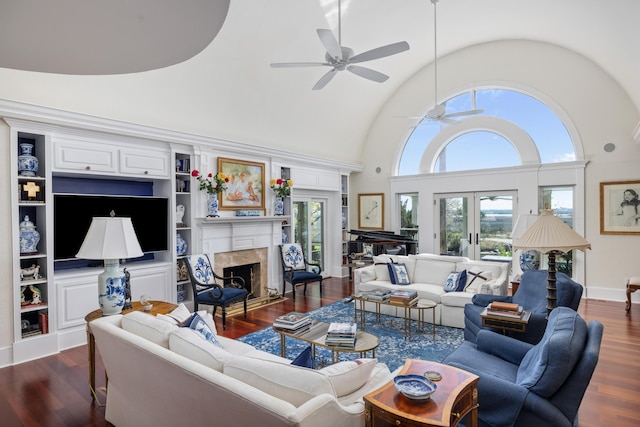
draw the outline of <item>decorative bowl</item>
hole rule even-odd
[[[421,375],[401,375],[394,377],[395,388],[406,397],[413,400],[424,400],[429,399],[431,395],[436,391],[437,387],[435,383]]]

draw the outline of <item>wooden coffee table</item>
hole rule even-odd
[[[312,320],[311,328],[303,332],[292,332],[284,329],[274,328],[272,329],[280,335],[280,355],[286,358],[286,341],[287,337],[310,343],[314,359],[316,354],[316,346],[328,348],[331,352],[332,363],[336,363],[340,353],[358,353],[361,357],[365,357],[367,352],[371,352],[371,357],[375,357],[375,350],[379,344],[378,338],[372,334],[359,330],[357,331],[355,348],[351,349],[349,348],[330,346],[325,344],[327,332],[330,324],[316,320]]]
[[[456,426],[461,419],[467,417],[465,424],[469,427],[477,427],[477,400],[478,394],[477,390],[478,376],[454,367],[438,363],[412,359],[408,359],[399,374],[413,374],[422,375],[427,371],[435,371],[441,374],[442,380],[436,382],[437,389],[428,400],[418,401],[409,399],[396,390],[394,383],[391,381],[377,390],[364,396],[365,406],[365,426],[370,427],[398,425],[405,426]]]

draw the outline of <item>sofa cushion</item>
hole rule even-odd
[[[332,385],[337,397],[342,397],[350,394],[359,389],[366,384],[373,370],[377,363],[377,359],[357,359],[352,361],[345,361],[333,364],[322,368],[319,372],[328,377]]]
[[[133,311],[122,316],[122,329],[132,333],[148,340],[165,348],[169,348],[169,335],[178,328],[178,326],[159,319],[150,314],[139,311]]]
[[[286,401],[298,407],[314,397],[324,393],[336,396],[328,376],[324,375],[317,371],[291,365],[285,365],[277,362],[240,356],[226,361],[223,368],[223,373],[261,390],[275,397]]]
[[[418,259],[416,262],[412,283],[416,283],[437,284],[442,288],[448,277],[449,273],[455,270],[455,263],[429,258],[424,259]]]
[[[466,285],[467,280],[467,276],[466,269],[458,272],[451,272],[448,276],[443,288],[445,292],[459,292],[463,291]]]
[[[409,285],[410,281],[405,263],[389,263],[387,265],[389,273],[390,280],[392,284],[403,285]]]
[[[572,309],[565,307],[557,307],[551,312],[545,332],[540,342],[530,349],[523,358],[517,371],[516,383],[545,398],[552,396],[564,382],[571,373],[582,353],[587,339],[587,326],[585,321]]]
[[[194,330],[189,328],[179,328],[171,333],[169,337],[169,349],[174,352],[218,371],[222,372],[224,363],[235,356],[222,348],[202,338],[200,334]]]

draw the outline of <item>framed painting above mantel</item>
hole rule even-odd
[[[636,235],[640,234],[640,180],[633,181],[604,182],[600,183],[600,230],[601,234],[621,234]]]
[[[258,209],[264,210],[265,206],[264,196],[265,180],[265,165],[262,163],[218,157],[218,171],[223,173],[229,177],[229,181],[227,185],[227,189],[219,194],[219,210],[225,210]]]

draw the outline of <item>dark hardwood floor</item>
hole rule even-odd
[[[86,346],[81,346],[53,356],[7,368],[0,369],[0,427],[16,427],[63,426],[68,427],[93,426],[100,427],[110,425],[104,419],[104,408],[93,403],[88,389],[88,363]],[[580,427],[634,427],[638,425],[637,405],[640,400],[640,305],[634,305],[629,315],[625,313],[623,303],[594,300],[584,300],[579,311],[587,321],[596,319],[603,323],[605,328],[599,363],[581,406],[579,420]],[[291,311],[309,311],[340,299],[352,293],[347,279],[326,279],[323,288],[323,297],[320,299],[317,285],[310,285],[306,296],[297,291],[296,301],[288,299],[281,303],[250,311],[246,320],[240,315],[228,318],[226,331],[218,331],[224,336],[235,338],[269,326],[278,315]],[[97,387],[104,387],[103,365],[98,357],[97,366]]]

